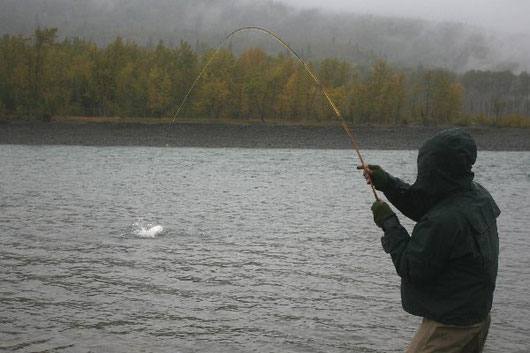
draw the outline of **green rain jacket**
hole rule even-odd
[[[476,159],[477,149],[472,137],[458,128],[442,132],[425,142],[420,149],[418,157],[418,174],[416,182],[411,185],[391,176],[382,190],[390,202],[406,216],[417,222],[410,237],[395,216],[384,222],[382,244],[385,251],[390,254],[398,275],[402,278],[401,289],[403,309],[411,314],[431,319],[446,324],[462,326],[471,325],[483,321],[491,310],[498,265],[499,243],[496,222],[500,212],[489,192],[473,180],[474,175],[471,169]]]

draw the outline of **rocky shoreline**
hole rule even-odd
[[[285,126],[261,124],[240,125],[222,124],[187,124],[183,123],[171,124],[105,123],[57,122],[43,123],[33,123],[0,124],[0,144],[49,145],[116,146],[191,147],[282,148],[348,149],[352,146],[346,134],[341,126]],[[444,128],[411,126],[407,127],[353,127],[352,131],[361,149],[405,150],[416,150],[423,141]],[[499,151],[530,151],[530,129],[469,127],[464,129],[474,137],[480,150]]]

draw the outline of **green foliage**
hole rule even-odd
[[[503,117],[503,118],[496,121],[495,125],[499,127],[504,127],[525,128],[529,128],[530,126],[530,118],[522,116],[523,115],[511,115]]]
[[[467,127],[475,125],[476,118],[475,118],[472,116],[467,114],[461,116],[453,122],[455,126],[463,127]]]
[[[44,114],[57,115],[151,117],[171,117],[199,73],[214,52],[210,49],[200,56],[185,42],[181,42],[179,47],[171,48],[162,43],[145,48],[118,37],[104,49],[78,38],[57,42],[57,28],[36,30],[31,37],[3,35],[0,39],[0,116],[40,117]],[[384,61],[377,61],[363,71],[351,62],[329,58],[310,65],[346,120],[358,124],[397,125],[405,123],[418,123],[426,125],[482,125],[528,127],[530,103],[530,79],[526,71],[517,76],[509,72],[492,72],[470,71],[459,77],[450,71],[420,68],[405,72],[397,72]],[[303,67],[291,56],[283,54],[272,57],[259,48],[249,48],[236,57],[229,49],[221,49],[198,83],[180,114],[183,119],[313,122],[328,122],[337,121],[334,112],[318,87]]]

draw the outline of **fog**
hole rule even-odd
[[[302,8],[317,8],[338,11],[344,11],[367,14],[408,18],[415,18],[438,21],[454,21],[483,27],[494,31],[518,34],[530,34],[530,1],[526,0],[373,0],[369,1],[363,0],[328,0],[324,2],[320,0],[282,0],[283,3]]]
[[[178,46],[181,41],[190,43],[197,52],[201,53],[208,48],[216,47],[226,34],[239,27],[248,26],[260,26],[272,30],[297,50],[305,60],[316,61],[332,57],[349,60],[363,67],[369,67],[375,60],[384,59],[395,67],[409,68],[417,66],[444,68],[458,72],[470,70],[508,70],[518,72],[530,70],[530,21],[523,19],[530,11],[530,1],[522,0],[459,0],[432,1],[408,0],[326,0],[65,0],[0,0],[0,34],[31,34],[38,27],[58,27],[59,39],[79,37],[104,46],[115,40],[117,35],[143,46],[153,46],[160,40],[170,47]],[[241,33],[228,44],[235,55],[250,47],[260,47],[272,54],[284,50],[269,38],[249,33]]]

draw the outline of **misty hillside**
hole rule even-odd
[[[110,43],[118,35],[142,45],[152,46],[162,39],[169,46],[178,46],[181,40],[188,42],[198,51],[217,46],[227,33],[241,26],[262,26],[275,32],[294,47],[307,60],[317,60],[327,57],[336,57],[352,60],[362,66],[381,58],[396,66],[409,67],[420,65],[428,67],[440,67],[460,72],[472,69],[521,71],[530,69],[530,36],[504,37],[487,33],[477,28],[458,23],[445,23],[309,10],[300,10],[286,6],[277,1],[240,0],[3,0],[0,3],[0,33],[29,34],[39,27],[58,27],[61,37],[81,37],[103,45]],[[250,46],[259,46],[270,52],[284,51],[277,44],[261,33],[239,33],[228,45],[237,54]]]

